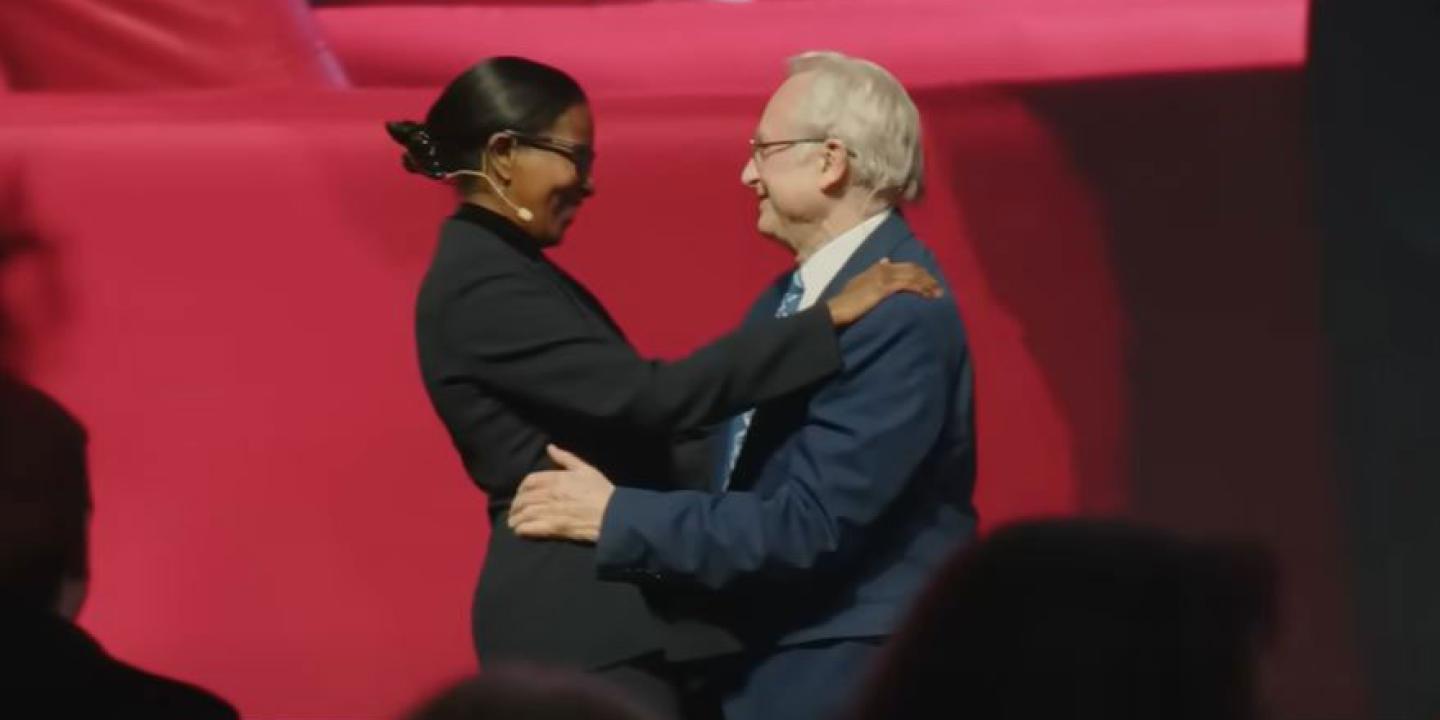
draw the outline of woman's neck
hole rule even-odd
[[[524,227],[524,223],[520,220],[512,209],[493,195],[482,191],[475,191],[463,197],[463,201],[486,209],[509,220],[519,227]]]

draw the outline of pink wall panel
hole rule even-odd
[[[344,75],[319,38],[309,5],[303,0],[215,0],[199,3],[180,0],[11,0],[0,4],[0,63],[7,67],[15,88],[54,91],[126,91],[180,88],[282,86],[331,87],[345,84]]]
[[[442,7],[389,6],[322,8],[315,13],[320,30],[357,85],[428,86],[444,83],[481,55],[518,54],[554,64],[575,74],[592,92],[608,95],[753,95],[770,86],[788,56],[810,49],[832,49],[872,59],[888,67],[912,88],[983,82],[1072,78],[1294,64],[1304,57],[1306,0],[1010,0],[984,3],[943,0],[780,0],[759,3],[643,2],[576,8],[506,6]]]

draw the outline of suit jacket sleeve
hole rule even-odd
[[[900,296],[889,299],[841,336],[845,370],[812,398],[807,420],[787,455],[786,479],[769,496],[746,491],[716,494],[688,491],[660,492],[617,486],[604,517],[596,554],[601,577],[628,580],[664,578],[719,589],[738,580],[765,576],[785,580],[809,576],[810,572],[839,564],[862,542],[866,531],[902,491],[941,433],[946,413],[947,354],[935,325],[924,322],[925,299]]]
[[[598,423],[612,423],[641,432],[664,435],[722,418],[828,377],[840,368],[838,343],[831,319],[824,308],[747,325],[674,362],[651,361],[638,356],[632,347],[587,318],[571,299],[545,280],[521,272],[487,276],[463,287],[442,318],[445,339],[471,365],[471,372],[498,393],[543,412]]]

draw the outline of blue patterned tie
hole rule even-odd
[[[721,485],[721,490],[728,489],[731,477],[740,453],[754,413],[753,408],[731,419],[727,462]],[[798,269],[792,274],[789,285],[781,300],[775,316],[779,318],[788,317],[797,311],[805,289]]]

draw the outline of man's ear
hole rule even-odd
[[[850,163],[851,157],[848,150],[842,141],[833,138],[825,141],[820,161],[821,165],[821,188],[827,192],[837,191],[843,189],[843,185],[850,171]]]

